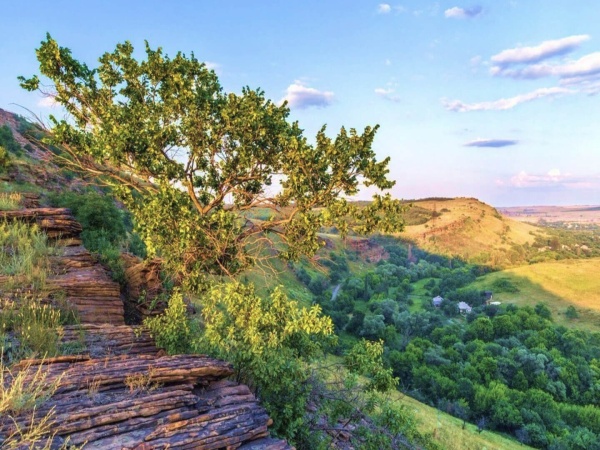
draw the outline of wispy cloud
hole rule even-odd
[[[475,139],[475,140],[465,143],[464,146],[469,147],[498,148],[517,145],[518,141],[517,140],[503,139]]]
[[[309,87],[305,86],[303,82],[297,80],[287,88],[285,97],[281,101],[287,101],[290,108],[304,109],[312,106],[319,107],[326,107],[333,103],[334,93],[330,91],[322,91]]]
[[[379,96],[387,100],[394,102],[400,102],[401,100],[399,96],[395,94],[395,90],[391,88],[375,88],[375,93]]]
[[[387,14],[391,12],[391,5],[390,5],[386,3],[382,3],[378,5],[377,12],[380,14]]]
[[[222,66],[218,63],[209,61],[205,61],[204,63],[208,69],[215,70],[213,71],[218,71],[221,67]]]
[[[545,41],[536,46],[526,47],[518,47],[504,50],[490,58],[495,65],[504,67],[516,64],[528,64],[540,62],[549,58],[566,54],[571,52],[576,49],[584,42],[590,39],[590,35],[575,35],[563,38]]]
[[[600,187],[600,176],[596,175],[588,176],[575,176],[569,173],[563,174],[559,169],[555,168],[544,174],[533,174],[522,171],[506,180],[497,180],[496,184],[500,186],[506,186],[523,189],[544,188],[590,189],[595,189]]]
[[[560,64],[550,64],[548,63],[534,64],[521,68],[515,69],[505,69],[500,66],[495,66],[490,69],[493,75],[500,75],[518,79],[536,79],[553,76],[563,78],[584,77],[600,73],[600,52],[596,52],[584,56],[574,61],[570,61]]]
[[[44,96],[44,97],[40,99],[37,103],[38,106],[44,108],[51,108],[56,106],[59,105],[54,96]]]
[[[463,19],[467,19],[474,18],[480,15],[483,11],[481,6],[476,6],[469,8],[464,8],[456,6],[445,10],[444,15],[446,18]]]
[[[560,95],[571,94],[576,91],[561,87],[552,87],[550,88],[542,88],[523,94],[508,98],[504,98],[492,101],[475,103],[466,103],[459,100],[451,100],[443,99],[442,103],[445,108],[450,111],[459,112],[498,110],[509,110],[523,103],[546,97],[555,97]]]

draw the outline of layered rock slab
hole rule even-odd
[[[54,433],[53,445],[59,446],[68,437],[70,443],[92,449],[232,449],[248,444],[247,449],[283,450],[292,449],[283,441],[269,438],[268,428],[272,421],[247,387],[224,379],[234,372],[230,364],[204,356],[188,355],[156,357],[149,355],[124,355],[86,360],[86,356],[68,356],[45,360],[27,360],[13,367],[11,374],[5,374],[7,383],[20,372],[24,372],[27,382],[31,381],[40,367],[46,374],[46,383],[56,383],[58,387],[52,396],[36,410],[36,418],[49,414]],[[24,412],[12,418],[0,418],[0,441],[19,427],[27,426],[31,418],[31,412]]]

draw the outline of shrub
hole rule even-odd
[[[144,326],[148,329],[155,340],[157,346],[164,349],[170,354],[178,354],[185,353],[190,351],[192,331],[193,329],[189,319],[186,313],[186,306],[180,291],[175,290],[169,300],[167,309],[162,315],[145,319]]]
[[[81,236],[85,247],[91,252],[97,254],[101,262],[109,268],[113,279],[121,284],[125,283],[124,268],[123,263],[120,257],[121,251],[130,251],[135,254],[142,257],[146,256],[145,246],[137,234],[133,233],[133,225],[127,213],[119,210],[111,198],[93,191],[82,194],[68,192],[51,195],[49,200],[54,206],[67,207],[81,224],[84,230]]]
[[[0,146],[4,147],[7,151],[16,155],[22,155],[22,148],[20,144],[16,141],[11,130],[9,126],[5,124],[6,125],[0,126]]]
[[[10,158],[7,150],[1,145],[0,146],[0,173],[1,173],[7,170],[10,166]]]
[[[202,316],[205,332],[196,343],[196,348],[201,351],[207,351],[231,361],[235,369],[237,380],[248,384],[257,394],[273,419],[276,432],[291,440],[305,429],[305,415],[309,389],[307,382],[309,373],[304,362],[320,354],[324,339],[333,333],[333,324],[328,317],[322,316],[318,305],[309,308],[301,308],[296,301],[289,299],[279,287],[267,298],[260,298],[255,293],[254,286],[235,283],[213,285],[202,299]]]
[[[579,315],[575,307],[571,305],[572,306],[567,307],[566,311],[565,312],[565,316],[570,319],[574,319],[579,317]]]

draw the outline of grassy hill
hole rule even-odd
[[[422,212],[417,216],[421,219],[418,224],[408,219],[406,230],[399,237],[410,240],[421,248],[433,253],[460,257],[470,262],[498,266],[509,266],[518,260],[518,247],[533,243],[536,234],[544,233],[543,229],[527,223],[522,223],[500,215],[496,209],[474,198],[456,198],[454,199],[433,199],[417,200],[411,203]],[[424,209],[431,212],[430,217],[423,213]]]
[[[493,432],[488,431],[478,432],[475,425],[467,423],[463,430],[463,421],[418,401],[399,392],[394,394],[395,400],[413,413],[417,422],[417,428],[423,433],[432,434],[435,441],[447,450],[481,450],[485,449],[492,450],[528,449],[532,447],[521,444],[517,441]]]
[[[471,287],[494,291],[494,299],[502,302],[533,306],[539,303],[544,303],[551,309],[555,322],[568,326],[574,326],[595,331],[600,331],[600,264],[600,258],[590,258],[592,259],[566,260],[547,262],[513,268],[498,272],[488,274],[478,279]],[[569,306],[573,306],[577,311],[578,317],[569,319],[565,314],[566,310]],[[509,286],[507,290],[516,292],[502,292],[502,285]],[[510,289],[511,284],[516,289]]]

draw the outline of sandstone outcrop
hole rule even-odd
[[[291,448],[285,442],[269,438],[267,427],[272,423],[267,414],[247,387],[224,379],[234,372],[228,363],[203,356],[187,355],[156,357],[152,355],[122,355],[86,360],[86,356],[67,356],[44,360],[26,360],[13,367],[11,374],[7,375],[7,381],[24,371],[27,383],[34,379],[40,364],[47,374],[46,383],[56,383],[57,389],[51,397],[36,410],[36,418],[49,414],[54,444],[59,445],[68,437],[70,444],[83,445],[85,449],[233,449],[247,443],[246,449],[286,450]],[[0,417],[0,440],[7,437],[18,427],[27,426],[31,420],[31,412],[24,412],[12,418]]]

